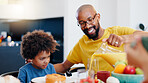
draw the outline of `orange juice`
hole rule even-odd
[[[95,62],[98,64],[94,67],[94,65],[93,64],[93,60],[100,57],[102,58],[108,63],[112,66],[116,64],[115,63],[119,60],[127,61],[126,60],[126,53],[124,52],[121,52],[117,53],[103,53],[105,54],[98,53],[94,53],[91,58],[90,66],[89,70],[93,69],[95,72],[95,74],[98,70],[99,72],[99,70],[95,68],[96,67],[98,68],[99,66],[99,62]],[[99,69],[100,69],[101,68],[99,68]]]

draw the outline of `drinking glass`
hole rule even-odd
[[[1,34],[5,40],[6,36],[7,38],[7,32],[6,31],[2,31]]]
[[[87,77],[87,73],[85,69],[79,69],[77,70],[78,74],[78,83],[79,83],[81,79],[86,79]]]
[[[110,77],[110,72],[108,71],[98,71],[97,74],[97,79],[99,79],[106,83],[107,78]]]
[[[93,79],[98,75],[96,75],[99,70],[99,57],[97,57],[93,56],[91,59],[89,64],[91,65],[89,65],[88,76]]]
[[[93,70],[95,74],[99,71],[99,57],[94,56],[91,60],[93,61],[90,61],[90,65],[89,68],[90,66],[89,70]]]

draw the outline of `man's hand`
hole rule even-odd
[[[101,40],[104,42],[107,42],[108,44],[116,47],[120,47],[123,43],[123,38],[120,36],[114,34],[110,34],[109,38]]]

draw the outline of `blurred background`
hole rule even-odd
[[[125,26],[133,28],[139,30],[143,30],[147,31],[148,23],[148,11],[147,13],[148,4],[147,6],[148,0],[0,0],[0,38],[1,36],[0,43],[0,74],[4,73],[5,72],[18,70],[21,66],[25,64],[24,61],[20,55],[20,47],[21,39],[24,34],[29,31],[32,31],[36,29],[40,29],[52,34],[57,41],[61,46],[57,48],[61,51],[56,51],[52,56],[51,63],[56,63],[63,62],[66,58],[68,54],[73,47],[83,35],[83,33],[80,28],[80,27],[77,26],[77,21],[75,15],[76,15],[76,11],[78,7],[84,4],[89,4],[93,5],[100,14],[101,16],[100,23],[103,29],[104,28],[105,28],[113,26]]]

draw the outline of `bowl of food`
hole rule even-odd
[[[115,64],[115,68],[113,72],[111,72],[111,75],[116,78],[121,82],[119,83],[141,83],[143,81],[144,77],[144,75],[142,74],[144,74],[142,70],[140,68],[130,65],[129,66],[126,62],[122,61],[117,61]]]
[[[111,72],[111,75],[116,78],[121,82],[119,83],[141,83],[144,77],[143,75],[135,74],[122,74]]]

